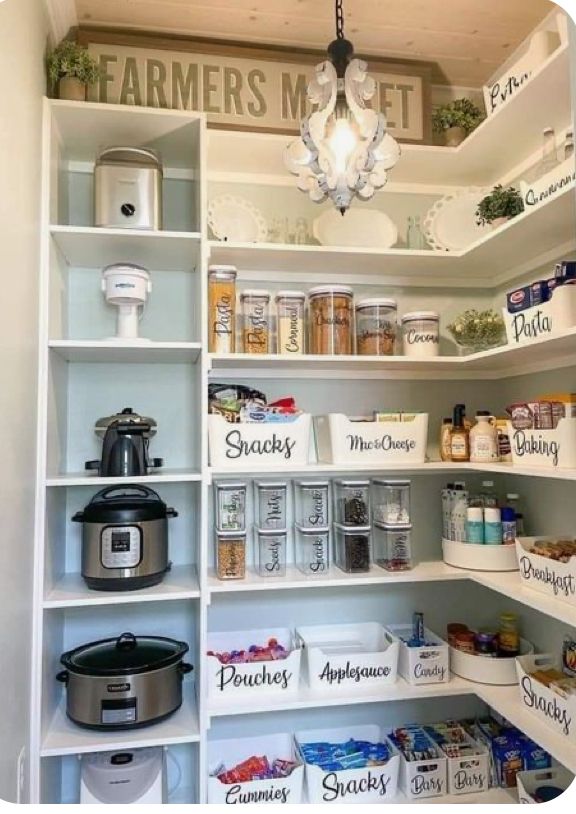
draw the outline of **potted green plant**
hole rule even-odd
[[[455,147],[459,145],[480,123],[484,119],[484,115],[478,106],[468,98],[462,98],[437,108],[433,115],[432,121],[435,132],[443,134],[446,146]]]
[[[64,40],[47,56],[47,65],[48,75],[54,89],[58,89],[59,98],[80,101],[86,101],[87,86],[97,81],[101,74],[98,63],[90,56],[86,48],[71,40]]]
[[[481,311],[474,309],[468,309],[459,316],[449,325],[448,329],[457,345],[461,355],[487,350],[505,343],[505,325],[502,316],[492,309]]]
[[[505,189],[500,183],[492,189],[491,193],[481,200],[476,211],[477,221],[477,225],[483,225],[490,224],[495,228],[524,211],[524,204],[521,196],[517,189],[511,186]]]

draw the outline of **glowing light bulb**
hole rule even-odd
[[[350,157],[358,145],[359,139],[357,128],[351,123],[347,117],[335,118],[330,134],[327,139],[328,144],[333,155],[335,163],[335,167],[338,174],[342,174],[346,172]]]

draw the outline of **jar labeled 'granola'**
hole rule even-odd
[[[353,292],[351,288],[344,286],[322,286],[314,288],[309,291],[309,321],[310,333],[309,350],[310,354],[333,355],[352,354],[353,316]]]
[[[265,354],[270,353],[270,317],[269,312],[270,296],[269,292],[257,289],[243,291],[241,295],[241,300],[243,312],[243,349],[244,353]]]
[[[235,352],[236,314],[236,280],[237,272],[235,266],[210,266],[208,272],[209,324],[209,351],[213,353],[231,353]]]
[[[397,327],[397,305],[395,300],[382,298],[372,298],[359,301],[355,308],[356,322],[356,351],[358,355],[393,355],[395,351],[395,346]]]

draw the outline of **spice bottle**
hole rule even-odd
[[[345,286],[323,286],[314,288],[309,291],[309,353],[314,354],[322,354],[344,355],[352,353],[353,299],[353,290]]]
[[[216,536],[216,553],[217,575],[219,580],[241,579],[245,579],[246,551],[246,535],[231,531],[229,532],[218,532]]]
[[[209,329],[209,352],[214,353],[234,353],[235,349],[236,319],[236,282],[237,272],[235,266],[219,266],[213,265],[208,268]]]
[[[448,417],[443,419],[440,434],[440,442],[439,446],[440,452],[441,461],[452,461],[451,452],[451,441],[452,419]]]
[[[270,331],[269,310],[270,296],[269,292],[257,289],[243,291],[241,298],[243,313],[243,349],[245,353],[266,354],[270,352]]]
[[[476,463],[495,462],[499,461],[498,435],[496,425],[496,419],[488,411],[482,410],[476,413],[476,423],[469,432],[470,452],[470,461]]]
[[[498,655],[501,657],[517,657],[520,653],[520,639],[517,614],[509,613],[503,613],[500,617],[500,621],[498,639]]]
[[[454,408],[453,424],[450,433],[450,452],[451,460],[455,462],[466,462],[470,459],[469,436],[469,432],[464,423],[465,409],[465,405],[461,404],[457,404]]]
[[[275,299],[277,316],[277,352],[281,354],[292,355],[304,353],[304,329],[305,293],[298,291],[279,291]]]

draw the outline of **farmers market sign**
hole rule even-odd
[[[89,28],[79,30],[78,38],[98,61],[102,70],[102,77],[90,94],[91,101],[202,111],[206,113],[210,125],[223,128],[286,133],[297,133],[300,119],[310,110],[306,90],[315,66],[326,58],[324,52],[301,52],[280,48],[263,48],[218,42],[136,34]],[[373,102],[374,107],[386,114],[390,133],[399,140],[420,143],[428,142],[430,134],[430,66],[425,63],[401,64],[369,58],[370,73],[378,84]]]

